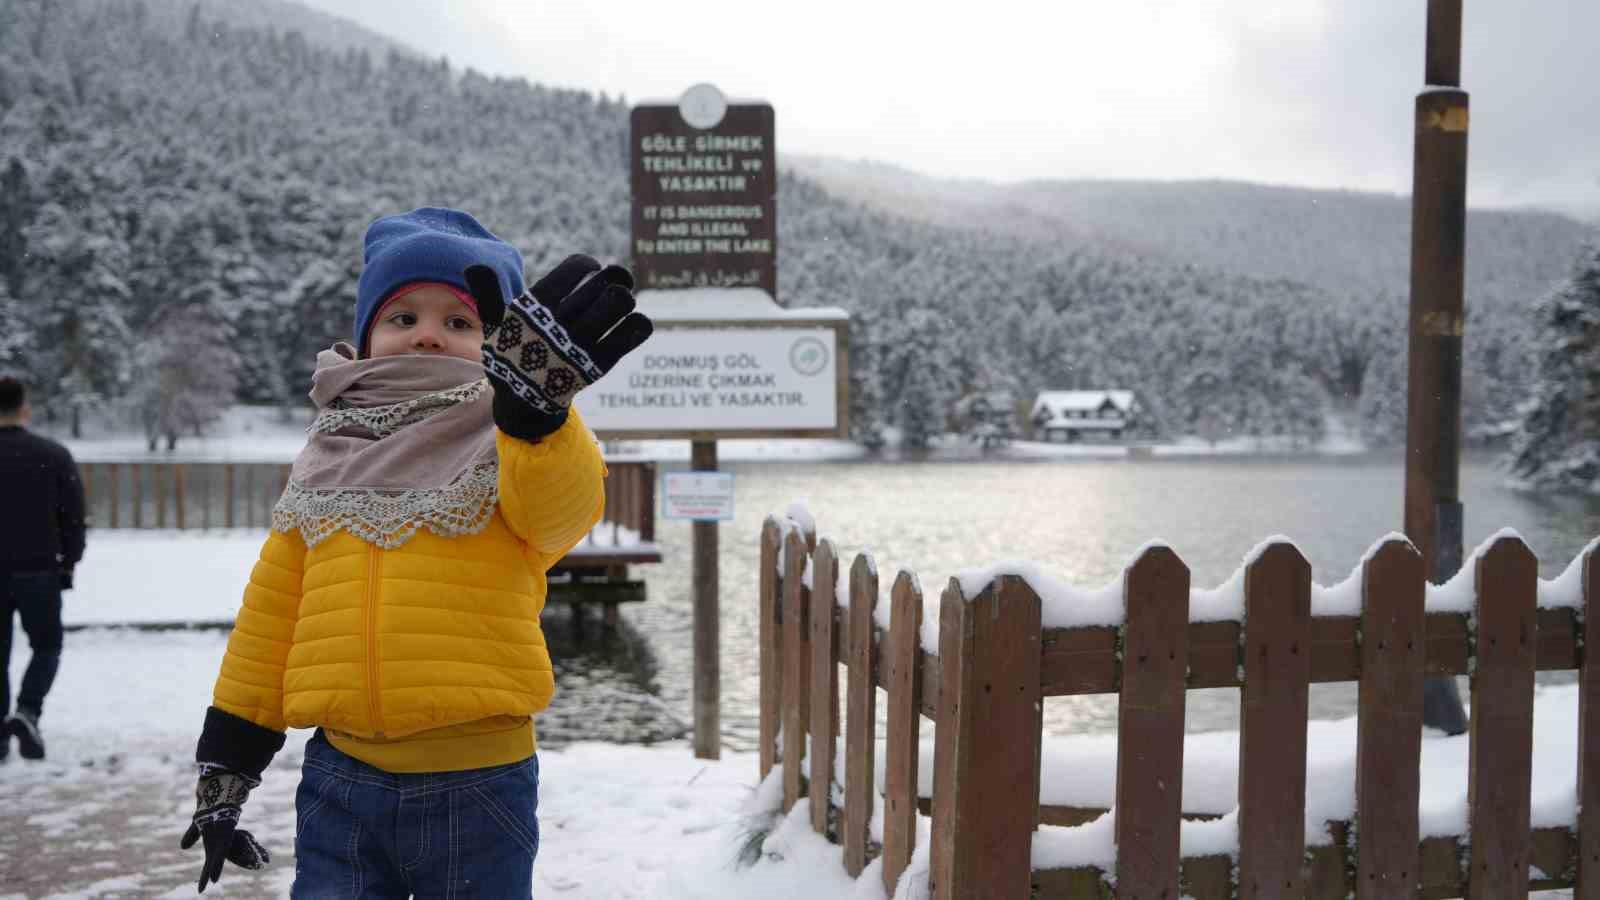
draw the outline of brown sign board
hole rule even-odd
[[[729,104],[714,123],[702,118],[700,128],[686,120],[682,104],[653,103],[636,106],[631,114],[632,260],[638,288],[648,291],[693,288],[760,288],[776,298],[777,223],[776,218],[777,174],[773,106],[765,103]]]

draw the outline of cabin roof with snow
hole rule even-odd
[[[1067,391],[1044,391],[1039,393],[1033,407],[1033,413],[1036,417],[1042,409],[1047,410],[1051,416],[1059,416],[1066,412],[1094,412],[1100,410],[1108,402],[1125,416],[1132,411],[1135,401],[1134,392],[1126,390],[1071,390]]]

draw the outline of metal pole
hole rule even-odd
[[[718,558],[719,523],[715,521],[696,521],[692,523],[693,645],[694,659],[693,688],[694,746],[697,759],[720,759],[720,660]],[[696,471],[717,471],[717,446],[714,440],[694,440],[691,449],[691,468]]]
[[[1405,532],[1423,554],[1425,569],[1436,583],[1453,576],[1461,564],[1463,511],[1459,498],[1461,415],[1461,367],[1464,326],[1464,269],[1468,118],[1468,94],[1460,88],[1461,0],[1428,0],[1425,90],[1416,97],[1413,183],[1406,476],[1405,483]],[[1425,697],[1424,723],[1456,734],[1467,727],[1453,678],[1431,678]]]

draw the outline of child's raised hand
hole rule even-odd
[[[532,441],[554,432],[564,423],[575,394],[610,371],[624,355],[641,345],[654,330],[649,318],[635,310],[632,275],[623,266],[602,267],[595,259],[578,253],[560,263],[522,295],[508,299],[502,297],[497,276],[488,266],[472,266],[463,273],[485,326],[483,365],[495,390],[494,413],[497,425],[506,433]]]

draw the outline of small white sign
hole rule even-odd
[[[686,471],[664,473],[664,517],[668,519],[688,519],[700,521],[724,521],[733,519],[734,501],[734,475],[727,472]]]

